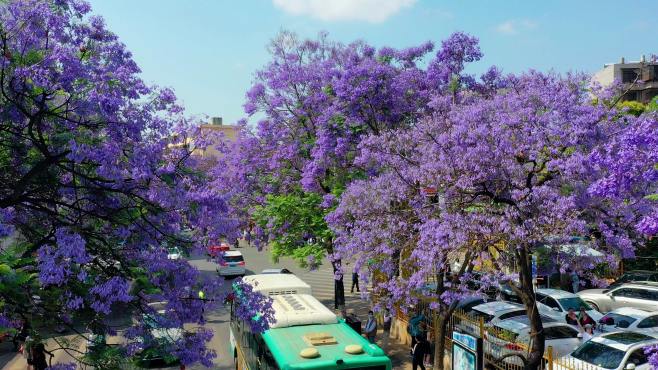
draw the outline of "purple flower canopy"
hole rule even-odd
[[[139,77],[140,71],[126,47],[106,28],[102,18],[90,14],[90,4],[79,0],[11,0],[0,6],[0,66],[2,95],[0,133],[2,145],[0,183],[0,238],[15,237],[8,250],[0,256],[4,282],[14,282],[0,295],[0,327],[15,321],[17,313],[33,314],[52,324],[72,324],[71,318],[79,314],[94,317],[100,331],[112,333],[103,320],[113,309],[124,307],[157,315],[147,304],[154,299],[166,302],[166,315],[160,315],[158,324],[168,328],[180,328],[190,323],[204,324],[204,312],[222,302],[221,280],[204,276],[185,261],[167,259],[166,246],[180,246],[187,250],[204,248],[206,240],[234,235],[235,221],[228,214],[227,196],[207,186],[207,175],[197,170],[198,161],[190,155],[182,140],[194,131],[171,89],[146,85]],[[210,366],[216,353],[206,346],[214,333],[201,329],[172,344],[170,350],[185,364],[200,362]],[[250,320],[254,312],[268,312],[267,300],[255,294],[244,316]],[[138,323],[128,331],[133,351],[140,346],[137,337],[148,332],[139,314]],[[205,299],[196,299],[198,290],[205,292]],[[33,302],[25,313],[25,306],[15,302]],[[268,325],[264,320],[254,329],[261,330]]]

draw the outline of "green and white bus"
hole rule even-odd
[[[264,274],[245,277],[246,281],[257,291],[272,298],[275,321],[268,330],[261,334],[251,332],[248,324],[233,315],[233,306],[231,310],[230,335],[236,370],[298,370],[332,369],[391,370],[391,362],[381,348],[368,342],[320,302],[312,296],[310,286],[294,275],[286,274]]]

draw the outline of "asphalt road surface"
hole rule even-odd
[[[330,264],[325,263],[317,270],[311,271],[298,267],[294,261],[288,258],[283,258],[276,264],[272,262],[271,253],[266,250],[259,252],[255,247],[243,247],[238,249],[244,257],[247,274],[256,274],[267,268],[286,268],[312,286],[313,295],[330,308],[333,308],[333,272]],[[218,356],[215,363],[217,369],[234,369],[233,356],[230,352],[229,337],[229,328],[230,314],[227,308],[221,308],[208,314],[206,327],[210,328],[216,333],[210,344],[211,348],[216,350]],[[216,274],[216,263],[206,261],[205,256],[191,257],[189,261],[201,271]],[[202,366],[194,365],[191,369],[206,369]],[[350,299],[349,286],[346,286],[347,295]],[[229,289],[230,284],[225,284],[225,289]]]
[[[267,250],[259,251],[253,247],[244,246],[237,249],[243,253],[246,266],[247,274],[256,274],[267,268],[286,268],[311,285],[314,296],[324,303],[329,309],[333,308],[333,272],[330,264],[326,261],[318,270],[310,271],[299,267],[292,259],[283,258],[276,264],[272,262],[271,253]],[[214,369],[234,369],[232,353],[229,352],[229,325],[230,315],[228,307],[221,307],[206,314],[207,322],[205,326],[213,330],[215,334],[209,346],[216,351],[217,357],[214,362]],[[21,370],[26,368],[25,360],[19,355],[11,351],[11,343],[0,343],[0,365],[2,369]],[[345,284],[347,309],[351,308],[360,313],[367,312],[368,306],[367,302],[360,300],[360,296],[349,292],[351,277],[346,273]],[[207,261],[205,256],[193,256],[188,259],[191,264],[195,266],[203,273],[212,276],[217,276],[216,263]],[[56,351],[52,363],[62,363],[71,362],[71,357],[63,351]],[[186,369],[207,369],[201,365],[194,365]],[[82,346],[81,341],[78,337],[77,342],[73,347]],[[223,285],[226,290],[230,289],[230,281]],[[56,347],[54,343],[49,345],[46,341],[46,348]],[[74,335],[57,337],[61,339],[66,337],[75,338]]]

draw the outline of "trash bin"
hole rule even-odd
[[[346,324],[350,326],[350,327],[359,334],[363,333],[362,332],[361,325],[361,321],[356,317],[352,316],[348,316],[345,320]]]

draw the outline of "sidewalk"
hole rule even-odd
[[[376,339],[376,344],[382,348],[392,361],[392,369],[408,370],[412,369],[411,360],[409,353],[410,349],[408,345],[401,342],[392,336],[386,339],[381,325],[379,327]],[[359,293],[350,293],[346,288],[345,297],[345,307],[348,313],[354,313],[364,324],[367,319],[368,311],[372,309],[371,302],[362,300]],[[331,308],[335,307],[333,299],[329,300],[321,300],[323,304]],[[340,311],[335,312],[340,316]],[[392,330],[391,334],[395,334]]]

